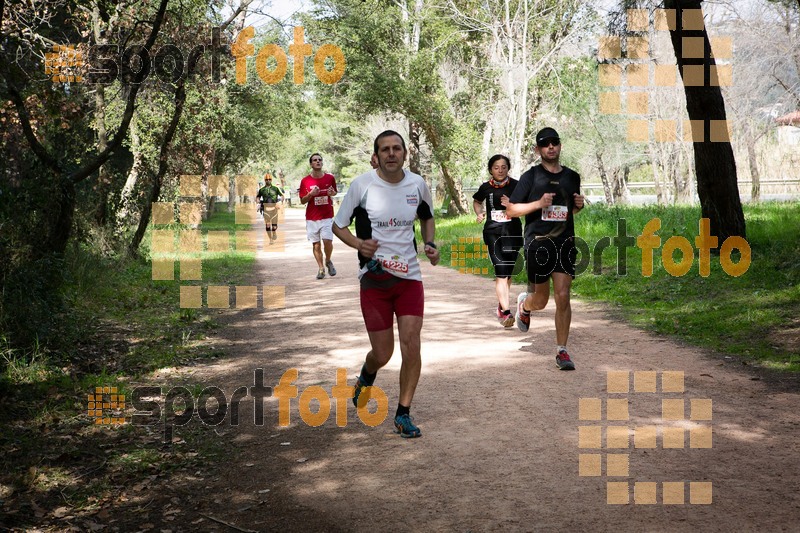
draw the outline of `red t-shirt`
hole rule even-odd
[[[310,199],[306,205],[306,220],[321,220],[331,218],[334,216],[332,197],[327,196],[326,190],[332,186],[337,193],[335,178],[332,174],[325,173],[322,177],[318,178],[308,175],[301,180],[299,190],[300,197],[306,196],[315,185],[320,188],[321,194]]]

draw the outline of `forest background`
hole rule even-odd
[[[264,2],[59,0],[54,2],[3,2],[0,125],[3,153],[0,157],[0,336],[4,369],[12,363],[28,364],[42,354],[64,366],[86,364],[79,341],[100,334],[77,310],[83,298],[77,272],[88,264],[147,266],[153,203],[195,203],[202,221],[218,210],[230,212],[255,195],[256,185],[236,178],[273,173],[289,194],[308,171],[308,155],[315,150],[325,155],[325,167],[345,186],[368,167],[373,137],[388,126],[405,134],[410,148],[408,167],[429,181],[443,214],[462,215],[470,211],[469,191],[487,178],[485,163],[494,152],[508,154],[515,176],[535,162],[532,135],[544,125],[556,126],[565,142],[562,162],[580,172],[589,198],[613,207],[647,200],[661,205],[698,204],[721,242],[729,236],[747,236],[740,196],[749,202],[797,195],[800,164],[797,110],[800,106],[800,2],[786,0],[737,2],[603,2],[507,0],[330,0],[311,3],[301,13]],[[77,57],[61,45],[73,45],[88,65],[111,56],[119,68],[103,76],[78,80],[80,65],[62,66]],[[324,83],[313,67],[315,53],[326,43],[340,47],[347,66],[328,58],[321,64],[326,73],[346,67],[338,83]],[[270,56],[259,73],[257,53],[276,45],[288,54],[288,73],[276,84],[264,79],[281,66]],[[187,199],[180,189],[180,175],[200,176],[200,194]],[[310,48],[301,66],[291,51],[300,25]],[[700,53],[681,53],[687,36],[700,39]],[[236,54],[249,55],[245,80],[237,69]],[[701,83],[687,82],[692,62],[701,69]],[[677,7],[683,15],[671,23],[665,14]],[[239,37],[249,26],[256,30],[250,42]],[[215,190],[223,181],[228,193]]]

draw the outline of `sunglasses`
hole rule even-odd
[[[560,144],[560,139],[556,137],[551,137],[543,139],[537,141],[537,145],[542,148],[549,146],[551,144],[554,146],[559,146]]]
[[[316,159],[311,159],[311,162],[321,162],[324,160],[320,159],[318,159],[314,158]]]

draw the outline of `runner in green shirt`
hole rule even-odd
[[[284,192],[278,187],[272,184],[273,176],[268,172],[264,176],[265,182],[264,186],[259,189],[256,198],[260,205],[259,211],[262,213],[266,231],[269,237],[271,244],[277,240],[278,209],[283,200]]]

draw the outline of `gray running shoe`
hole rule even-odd
[[[526,316],[523,312],[523,303],[527,296],[527,292],[523,292],[518,295],[517,302],[517,307],[516,324],[519,330],[523,332],[527,332],[529,328],[530,322],[530,312]]]
[[[556,356],[556,362],[558,367],[562,370],[575,370],[575,366],[566,350],[560,350]]]

